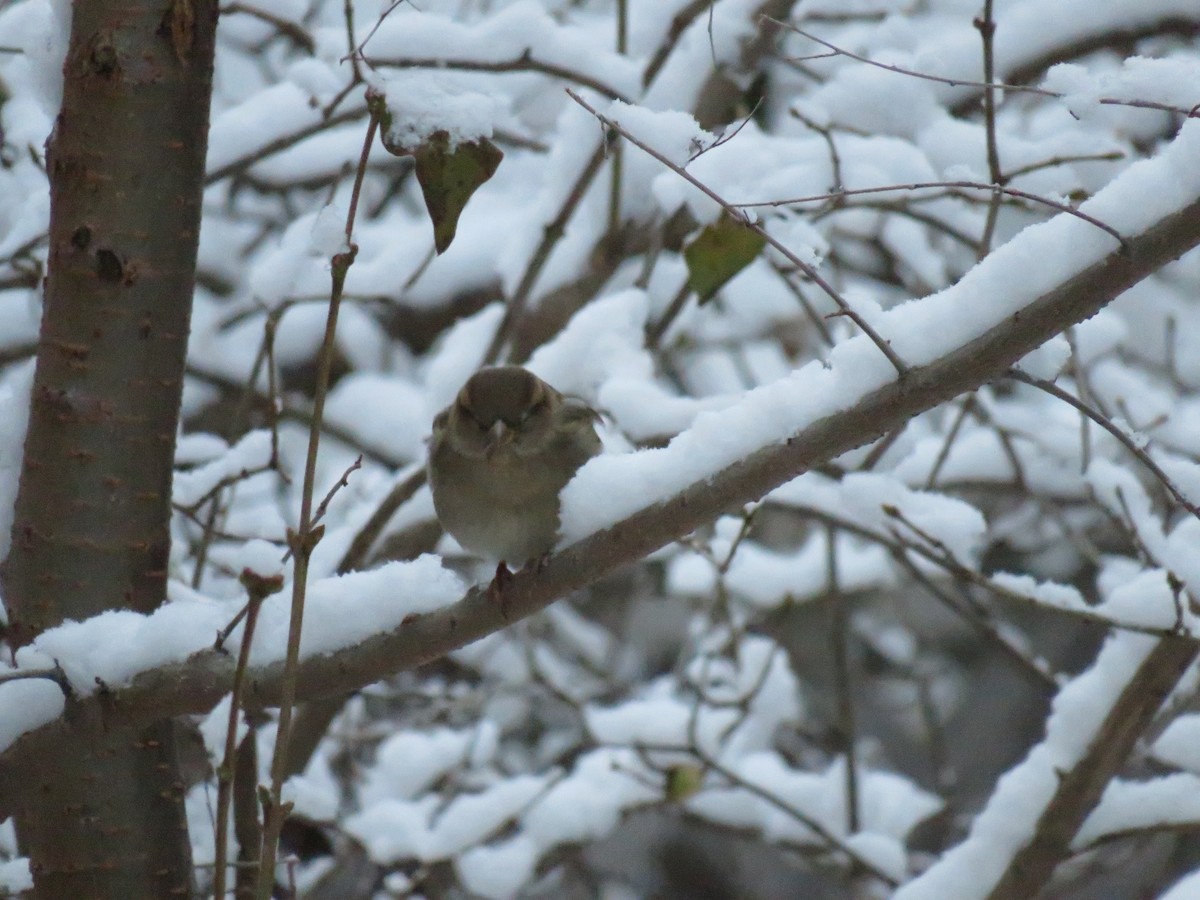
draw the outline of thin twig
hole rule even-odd
[[[925,485],[925,490],[932,490],[940,472],[949,455],[950,450],[966,417],[970,412],[975,403],[975,393],[967,395],[954,420],[927,479]]]
[[[310,34],[300,25],[268,11],[243,2],[234,2],[220,8],[221,17],[240,13],[245,14],[261,20],[275,27],[278,32],[289,39],[296,45],[310,54],[314,54],[316,50],[315,42]]]
[[[336,343],[336,330],[341,298],[347,273],[357,253],[357,247],[351,238],[368,159],[378,127],[378,116],[372,109],[351,193],[345,228],[346,249],[335,254],[331,266],[331,296],[324,337],[318,358],[313,410],[301,497],[301,510],[297,529],[289,534],[289,545],[294,554],[293,585],[287,648],[284,665],[275,750],[272,760],[270,792],[266,810],[260,853],[261,865],[256,892],[259,900],[270,900],[274,879],[274,871],[278,840],[288,809],[282,800],[282,788],[287,772],[287,751],[296,693],[296,673],[298,666],[309,560],[323,529],[314,523],[312,504],[322,420]]]
[[[932,182],[915,182],[866,188],[846,189],[836,192],[776,200],[728,204],[733,208],[744,209],[763,207],[776,207],[804,203],[828,201],[844,197],[901,191],[908,191],[938,188],[965,190],[978,190],[1004,194],[1042,204],[1057,210],[1077,217],[1101,229],[1113,237],[1124,247],[1127,243],[1124,237],[1113,228],[1100,220],[1066,204],[1035,194],[1006,186],[969,181],[936,181]]]
[[[683,310],[692,292],[689,282],[685,279],[683,283],[660,318],[655,322],[646,326],[645,344],[648,349],[653,349],[657,348],[662,338],[671,325]]]
[[[215,832],[215,847],[213,889],[213,898],[224,898],[228,852],[228,830],[227,821],[231,804],[237,741],[237,725],[241,708],[242,689],[249,663],[250,652],[259,611],[264,600],[281,589],[283,584],[282,575],[262,576],[247,569],[242,572],[241,581],[247,592],[247,604],[245,608],[246,623],[233,678],[223,760],[216,770],[218,786]]]
[[[1011,629],[996,621],[995,617],[981,604],[969,595],[966,584],[959,584],[959,600],[942,589],[914,563],[904,550],[893,547],[890,552],[894,562],[935,599],[973,628],[984,640],[995,644],[1003,657],[1015,663],[1017,671],[1026,676],[1044,693],[1051,694],[1057,689],[1058,685],[1053,673],[1043,659],[1028,656],[1025,651],[1008,633]]]
[[[761,96],[747,115],[743,118],[733,130],[727,130],[718,138],[710,144],[696,151],[689,159],[689,164],[709,152],[733,140],[754,117],[763,103],[763,99]]]
[[[1048,381],[1030,375],[1015,368],[1009,370],[1006,377],[1037,388],[1069,404],[1108,432],[1148,469],[1163,486],[1177,503],[1195,517],[1200,519],[1200,507],[1186,498],[1170,478],[1146,451],[1129,435],[1109,418],[1094,408]]]
[[[33,669],[16,669],[0,671],[0,683],[8,683],[23,680],[49,680],[55,682],[66,694],[71,690],[70,685],[62,669],[56,667],[51,668]]]
[[[838,735],[845,760],[845,781],[846,833],[853,834],[859,830],[859,785],[856,750],[856,720],[849,653],[850,633],[850,598],[842,592],[837,572],[837,531],[828,525],[825,532],[826,541],[827,589],[833,605],[832,630],[832,655],[835,690],[837,701]]]
[[[989,86],[983,90],[987,162],[992,185],[1003,186],[1008,182],[1001,169],[996,130],[996,89]],[[990,86],[994,78],[994,36],[996,27],[993,15],[993,0],[985,0],[983,14],[975,19],[974,24],[982,37],[983,81]],[[993,192],[990,200],[984,229],[979,244],[977,256],[981,261],[990,251],[998,218],[1001,194]]]
[[[274,351],[278,320],[268,317],[264,327],[264,343],[268,381],[267,406],[267,424],[271,437],[271,464],[278,472],[284,484],[291,484],[290,477],[280,464],[279,441],[279,425],[281,405],[279,401],[277,368]]]
[[[817,332],[825,346],[832,347],[835,342],[833,335],[825,318],[819,314],[798,284],[794,283],[792,277],[794,273],[775,261],[770,261],[771,268],[780,278],[788,292],[792,294],[800,305],[809,321]]]
[[[947,195],[937,198],[914,198],[908,202],[878,201],[858,201],[852,204],[842,204],[834,200],[828,208],[815,211],[810,214],[810,221],[816,223],[827,217],[842,211],[853,211],[875,209],[908,218],[923,225],[972,251],[978,248],[978,240],[931,214],[916,207],[917,203],[935,199],[946,199]]]
[[[1045,169],[1078,162],[1109,161],[1118,161],[1125,158],[1123,151],[1113,151],[1087,154],[1059,155],[1012,169],[1007,173],[1007,178],[1011,180],[1022,175]]]
[[[884,455],[904,433],[906,426],[901,426],[890,431],[877,441],[872,447],[858,468],[861,471],[871,471]]]
[[[365,444],[347,429],[333,423],[323,421],[321,425],[322,431],[328,436],[363,454],[364,458],[392,469],[405,461],[395,456]],[[217,372],[201,369],[194,362],[189,364],[186,370],[187,376],[225,391],[239,391],[244,389],[244,385]],[[278,419],[297,422],[307,427],[311,427],[313,419],[310,411],[287,406],[278,408]],[[256,395],[264,404],[272,402],[270,396],[261,394]],[[272,417],[268,413],[268,424]]]
[[[565,226],[582,200],[604,161],[607,147],[607,140],[602,139],[580,173],[554,219],[543,227],[542,239],[531,257],[520,282],[506,306],[504,315],[485,354],[484,365],[495,362],[524,312],[535,284],[554,247],[565,232]]]
[[[821,135],[829,151],[831,174],[829,186],[830,191],[839,191],[844,185],[841,158],[833,133],[833,128],[826,124],[820,124],[794,107],[789,110],[790,115],[810,129]]]
[[[413,471],[409,476],[396,484],[356,534],[339,563],[336,570],[340,575],[359,568],[365,563],[371,548],[388,522],[400,507],[412,497],[427,482],[426,469],[422,466]]]
[[[605,117],[573,91],[567,89],[566,93],[577,103],[608,127],[687,181],[717,203],[736,220],[761,237],[792,264],[830,296],[839,308],[841,314],[852,320],[877,346],[902,377],[907,373],[908,368],[891,347],[861,315],[854,310],[840,294],[811,266],[802,260],[758,223],[751,220],[744,212],[728,202],[681,167],[632,135],[619,124]]]
[[[327,511],[329,505],[336,493],[349,484],[349,476],[355,471],[361,468],[364,457],[360,453],[355,461],[346,469],[342,476],[329,490],[317,508],[312,518],[312,527],[320,523]],[[289,547],[282,560],[286,562],[292,555],[292,551]]]
[[[361,118],[366,112],[365,106],[360,106],[328,116],[319,121],[281,136],[205,175],[204,185],[208,186],[245,169],[266,158],[289,148],[314,135],[339,125],[355,121]]]
[[[1070,349],[1068,369],[1074,380],[1081,401],[1092,406],[1088,381],[1081,360],[1074,335],[1075,328],[1069,328],[1063,333]],[[1084,474],[1092,461],[1092,446],[1090,420],[1086,414],[1080,413],[1079,419],[1080,437],[1080,473]]]
[[[982,90],[997,90],[1012,93],[1027,93],[1054,99],[1062,99],[1065,95],[1060,92],[1028,85],[986,82],[940,76],[877,61],[845,49],[787,22],[764,15],[765,19],[805,37],[829,49],[831,54],[788,58],[796,62],[841,56],[893,73],[935,82],[954,87],[967,87]],[[1200,103],[1190,108],[1177,107],[1152,101],[1129,100],[1107,97],[1095,101],[1101,105],[1112,105],[1151,109],[1178,114],[1188,118],[1200,117]]]
[[[655,51],[643,72],[642,79],[643,89],[652,83],[671,54],[679,40],[697,17],[713,4],[714,0],[691,0],[691,2],[674,16],[665,38]]]
[[[348,486],[350,474],[361,468],[364,457],[360,454],[356,459],[345,471],[337,483],[332,486],[317,508],[312,520],[314,525],[320,522],[326,513],[330,502],[339,490]]]
[[[354,10],[352,0],[343,0],[343,18],[346,29],[346,38],[353,75],[352,84],[362,83],[362,77],[360,62],[362,55],[360,46],[356,46],[354,20],[353,16]],[[376,27],[383,18],[382,15]]]
[[[623,146],[617,142],[612,151],[610,173],[610,189],[608,219],[608,234],[615,239],[621,224],[621,195],[624,181]],[[616,26],[615,47],[617,54],[624,56],[628,49],[628,0],[616,0]]]
[[[731,785],[756,797],[796,820],[807,828],[830,850],[842,853],[865,872],[887,885],[895,887],[897,882],[858,852],[843,838],[837,835],[816,819],[786,800],[756,783],[743,777],[703,750],[697,741],[687,745],[659,744],[639,742],[634,748],[640,752],[681,753],[694,756],[702,767],[712,771]]]
[[[220,479],[200,497],[184,508],[196,513],[206,503],[214,499],[225,489],[233,486],[242,481],[263,473],[271,471],[273,467],[269,462],[248,469],[244,468],[237,472],[225,476]]]
[[[1069,608],[1047,605],[1035,597],[997,583],[987,575],[969,567],[956,559],[942,542],[914,524],[898,510],[890,510],[893,518],[902,523],[915,535],[921,538],[921,542],[907,540],[894,529],[886,533],[877,531],[837,517],[822,509],[795,504],[777,504],[781,507],[822,522],[833,522],[837,527],[881,545],[893,552],[913,554],[942,569],[948,574],[962,582],[982,588],[999,599],[1046,611],[1059,613],[1073,618],[1107,627],[1160,637],[1176,633],[1174,629],[1142,625],[1120,621],[1089,608]]]
[[[363,40],[352,51],[352,55],[363,58],[365,46],[374,36],[388,16],[407,0],[394,0],[378,17],[376,22]],[[348,6],[351,0],[347,0]]]
[[[221,511],[221,494],[214,495],[209,505],[207,518],[202,524],[201,536],[194,549],[194,559],[191,586],[193,590],[199,590],[202,584],[209,549],[217,534],[216,521]]]

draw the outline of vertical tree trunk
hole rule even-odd
[[[164,601],[168,559],[171,473],[195,271],[217,12],[216,0],[76,0],[64,73],[64,95],[48,154],[51,195],[50,254],[35,381],[11,549],[2,574],[13,642],[19,646],[66,619],[80,619],[114,608],[150,611]],[[104,731],[89,722],[75,722],[74,733],[28,773],[16,820],[21,847],[30,856],[38,898],[165,898],[192,894],[192,873],[183,804],[184,787],[175,762],[172,722],[163,722],[142,732]]]

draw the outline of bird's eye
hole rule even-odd
[[[547,403],[544,399],[535,403],[525,410],[520,419],[519,424],[524,425],[528,423],[534,416],[539,415],[545,411],[547,407]]]
[[[479,420],[476,416],[473,410],[468,407],[464,406],[459,408],[463,414],[459,419],[467,423],[482,431],[487,431],[486,427]]]

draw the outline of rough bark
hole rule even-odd
[[[11,550],[2,572],[12,643],[18,647],[66,619],[82,619],[110,609],[152,610],[164,600],[168,560],[171,473],[195,271],[217,12],[215,0],[81,0],[74,5],[61,111],[47,149],[51,194],[50,255],[36,371]],[[38,898],[164,898],[192,893],[190,852],[170,720],[129,729],[105,727],[96,716],[68,714],[66,732],[23,768],[15,801],[20,849],[30,857]]]

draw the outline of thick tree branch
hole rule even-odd
[[[518,572],[506,588],[503,609],[477,587],[452,606],[420,617],[350,648],[302,662],[298,672],[297,697],[309,699],[354,690],[391,674],[422,665],[548,607],[553,601],[695,530],[731,507],[752,501],[814,466],[893,430],[917,414],[1001,376],[1015,361],[1070,325],[1092,315],[1125,290],[1200,243],[1200,200],[1195,201],[1128,241],[1125,246],[1060,284],[982,335],[932,363],[909,369],[905,376],[872,393],[842,413],[819,420],[782,443],[763,448],[662,503],[644,509],[556,554],[538,573]],[[230,656],[207,650],[185,662],[144,673],[131,684],[72,704],[66,718],[95,718],[109,725],[146,723],[171,715],[206,712],[231,688],[234,665]],[[67,733],[61,720],[24,735],[0,757],[0,797],[8,797],[24,763]],[[248,707],[269,706],[280,700],[281,662],[248,672],[244,701]]]
[[[1037,821],[1032,838],[1010,861],[1002,877],[987,896],[989,900],[1017,900],[1035,895],[1049,880],[1058,864],[1070,855],[1072,841],[1089,813],[1096,807],[1106,787],[1124,763],[1136,742],[1148,727],[1164,701],[1196,658],[1200,645],[1190,638],[1171,637],[1161,639],[1113,704],[1086,752],[1068,772],[1061,772],[1057,790]]]

